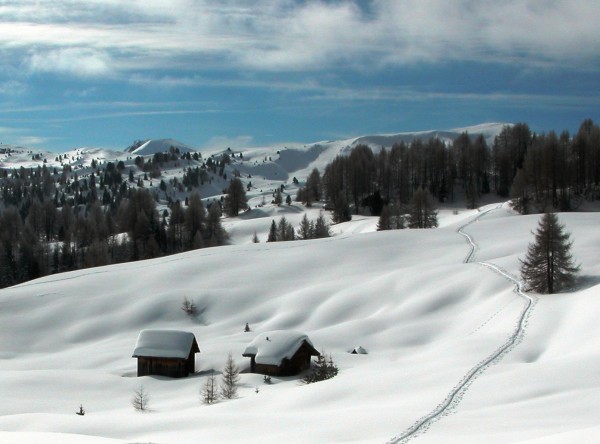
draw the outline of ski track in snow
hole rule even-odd
[[[459,228],[456,232],[464,237],[470,243],[470,250],[463,263],[473,263],[487,268],[509,280],[514,284],[514,290],[525,302],[514,329],[511,333],[506,342],[487,357],[475,365],[435,408],[428,414],[419,419],[405,431],[389,440],[386,444],[402,444],[426,432],[433,423],[452,412],[457,407],[465,393],[475,379],[479,376],[491,365],[498,362],[522,340],[532,311],[538,299],[525,293],[520,280],[498,266],[487,262],[474,262],[478,246],[472,237],[463,230],[490,212],[500,209],[502,204],[483,212]],[[508,303],[471,333],[476,332],[507,307]]]

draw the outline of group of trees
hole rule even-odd
[[[170,218],[167,210],[159,217],[154,197],[146,189],[127,188],[124,192],[118,192],[118,198],[109,197],[107,205],[98,200],[85,204],[71,205],[69,201],[62,203],[45,193],[28,190],[20,205],[7,204],[0,216],[0,286],[4,287],[49,274],[83,268],[155,257],[207,246],[222,245],[228,237],[220,222],[221,214],[219,204],[215,202],[207,212],[197,195],[192,195],[186,208],[176,201],[170,205]]]
[[[418,189],[427,189],[438,202],[453,201],[459,191],[465,194],[469,208],[475,208],[481,196],[491,192],[503,197],[513,197],[519,210],[526,212],[533,203],[539,211],[552,208],[564,211],[573,208],[581,198],[600,200],[600,128],[590,120],[585,120],[574,137],[567,132],[535,135],[525,123],[504,127],[490,149],[483,136],[472,136],[464,132],[449,145],[436,138],[425,141],[417,139],[409,143],[401,142],[394,144],[390,150],[382,148],[376,154],[367,145],[358,145],[346,156],[339,156],[326,166],[322,178],[310,182],[321,184],[323,196],[332,206],[336,223],[350,218],[350,209],[357,214],[367,209],[374,215],[379,215],[386,204],[397,206],[410,204]],[[311,196],[308,180],[301,196]]]
[[[201,388],[200,393],[201,400],[203,404],[212,404],[221,398],[228,399],[232,399],[237,396],[238,386],[240,378],[239,375],[239,369],[235,363],[231,353],[229,354],[222,372],[220,385],[215,374],[208,375],[205,382]]]
[[[326,238],[331,236],[329,226],[323,214],[319,215],[316,221],[310,221],[305,213],[296,233],[293,226],[287,220],[283,215],[277,224],[274,219],[272,221],[267,240],[267,242],[274,242]]]
[[[338,374],[338,368],[333,359],[331,355],[326,355],[323,353],[317,356],[317,360],[313,364],[311,369],[303,378],[303,382],[307,384],[313,383],[333,378]]]
[[[600,200],[600,128],[589,119],[582,123],[577,134],[572,138],[566,131],[558,135],[553,132],[541,135],[529,136],[519,165],[514,165],[514,179],[510,186],[510,193],[516,209],[523,214],[548,210],[569,211],[575,209],[583,199],[592,200]]]

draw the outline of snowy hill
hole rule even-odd
[[[136,155],[152,155],[156,153],[161,153],[168,152],[172,147],[178,150],[182,153],[195,151],[195,149],[173,139],[156,139],[143,142],[138,146],[134,145],[126,149],[126,152]]]
[[[414,132],[409,132],[386,135],[365,136],[357,138],[352,145],[363,144],[371,146],[383,146],[387,148],[397,143],[403,142],[408,143],[418,139],[423,140],[428,140],[433,138],[437,138],[450,145],[459,135],[466,132],[473,138],[482,135],[485,139],[488,146],[492,145],[494,139],[508,123],[487,123],[479,125],[443,131],[437,130]]]
[[[345,442],[368,443],[400,442],[412,426],[436,411],[453,392],[452,402],[416,433],[418,443],[521,443],[598,442],[600,435],[596,412],[600,411],[600,265],[597,260],[600,237],[597,212],[559,215],[574,238],[573,255],[583,264],[579,288],[573,292],[536,298],[526,314],[526,299],[514,293],[514,283],[501,273],[516,275],[538,216],[518,216],[505,207],[491,206],[477,210],[441,211],[440,229],[374,232],[374,221],[361,219],[336,226],[338,235],[326,240],[250,244],[204,249],[154,260],[97,268],[50,276],[0,291],[0,385],[5,402],[0,403],[0,443],[58,442],[150,442],[173,443],[220,442]],[[262,376],[248,373],[249,361],[240,355],[248,343],[260,332],[283,329],[306,332],[317,349],[331,353],[341,372],[333,379],[305,386],[293,378],[273,378],[273,385],[263,385]],[[193,331],[200,345],[195,377],[176,380],[159,377],[135,377],[136,365],[131,355],[140,329],[171,328]],[[230,351],[243,371],[238,398],[207,406],[200,403],[199,390],[207,375],[222,368]],[[134,412],[129,401],[141,382],[151,396],[151,413]],[[199,308],[199,316],[191,318],[180,309],[183,297],[191,298]],[[232,218],[228,222],[234,232],[255,219]],[[470,244],[457,232],[461,226],[477,246],[469,263]],[[347,352],[360,344],[369,354],[352,355]],[[81,403],[87,412],[83,418],[74,414]],[[507,349],[497,357],[498,350],[511,339]],[[246,321],[253,331],[243,332]]]

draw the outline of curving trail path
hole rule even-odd
[[[473,262],[478,248],[473,238],[463,230],[467,227],[492,211],[500,209],[502,204],[483,212],[459,228],[456,232],[464,237],[470,243],[470,250],[463,263],[475,263],[488,268],[509,280],[514,286],[514,291],[524,300],[524,306],[517,320],[516,326],[505,343],[481,361],[471,368],[463,378],[430,413],[421,418],[405,431],[389,440],[386,444],[396,444],[405,443],[417,436],[426,432],[433,423],[449,413],[459,403],[470,384],[492,364],[500,360],[522,340],[529,318],[534,307],[537,302],[537,298],[527,295],[522,288],[522,282],[501,268],[489,262]]]

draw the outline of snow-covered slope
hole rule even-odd
[[[143,142],[138,148],[128,149],[127,152],[136,155],[152,155],[156,153],[161,153],[168,152],[172,148],[178,149],[182,153],[195,151],[195,149],[185,144],[173,139],[153,139]]]
[[[441,229],[363,233],[367,229],[363,219],[340,226],[335,238],[305,242],[245,244],[195,251],[160,259],[55,275],[0,291],[0,389],[4,402],[0,403],[0,442],[60,442],[63,436],[77,437],[72,442],[150,442],[173,443],[220,442],[332,442],[383,443],[396,437],[434,409],[470,371],[508,340],[523,309],[523,300],[514,294],[511,281],[476,261],[490,262],[515,275],[538,217],[516,215],[504,208],[492,210],[464,228],[478,246],[473,263],[463,263],[471,248],[456,229],[482,214],[476,211],[442,212]],[[560,214],[574,238],[574,255],[582,264],[582,280],[576,292],[540,297],[527,322],[523,339],[500,360],[470,381],[458,404],[418,436],[417,443],[502,443],[599,442],[597,414],[600,409],[600,281],[598,213]],[[293,378],[274,378],[271,385],[263,385],[262,376],[245,372],[250,362],[240,354],[258,333],[280,329],[306,332],[317,349],[331,353],[341,370],[337,378],[305,386]],[[193,331],[200,345],[196,376],[178,380],[159,377],[135,378],[136,362],[131,356],[140,329],[169,328]],[[207,375],[222,368],[230,351],[243,371],[238,398],[208,406],[200,404],[199,391]],[[134,412],[129,400],[141,383],[151,396],[151,413]],[[180,309],[183,298],[193,299],[200,312],[192,319]],[[347,353],[360,344],[369,354]],[[253,219],[230,220],[231,225],[250,223]],[[74,415],[81,403],[87,411],[85,416]],[[253,331],[244,333],[246,321]]]
[[[494,139],[508,123],[485,123],[468,127],[446,130],[435,130],[416,132],[407,132],[394,134],[384,135],[363,136],[356,139],[354,144],[362,143],[371,146],[379,146],[390,147],[396,143],[404,142],[409,143],[417,139],[426,140],[433,138],[438,138],[447,144],[451,144],[457,137],[463,133],[468,133],[472,138],[482,135],[485,139],[488,145],[491,146]]]

